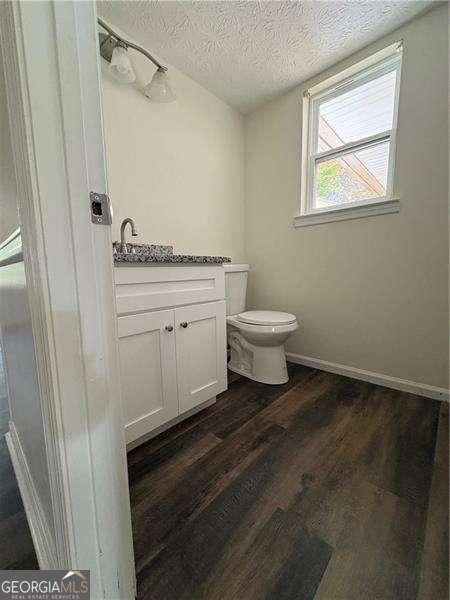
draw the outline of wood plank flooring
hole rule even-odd
[[[134,540],[139,599],[151,600],[361,600],[443,600],[448,598],[448,405],[305,367],[289,365],[290,381],[282,386],[268,386],[240,378],[231,382],[216,404],[130,452],[128,458]]]

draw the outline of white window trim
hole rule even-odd
[[[323,81],[306,91],[303,96],[302,115],[302,142],[300,208],[300,214],[294,217],[294,227],[301,227],[310,225],[396,212],[400,211],[400,200],[393,197],[393,180],[396,146],[396,139],[402,56],[402,42],[400,41],[355,64],[336,75]],[[393,70],[396,71],[396,86],[392,129],[366,138],[347,143],[337,148],[317,153],[313,149],[318,121],[317,114],[320,103]],[[320,162],[346,154],[351,150],[361,150],[386,141],[390,142],[386,196],[358,201],[333,207],[313,208],[313,196],[315,185],[315,165]]]

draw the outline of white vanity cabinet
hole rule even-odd
[[[181,414],[202,404],[226,389],[226,315],[225,300],[183,307],[175,310],[177,378],[179,410]]]
[[[174,311],[166,310],[118,317],[119,348],[123,405],[127,443],[133,441],[174,418],[179,414],[176,374],[176,358],[174,328]],[[172,333],[166,329],[172,326]]]
[[[223,266],[157,266],[131,267],[115,267],[115,282],[123,408],[127,444],[150,436],[152,431],[158,432],[214,401],[215,396],[227,388],[226,362],[226,315],[224,273]]]

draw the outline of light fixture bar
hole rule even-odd
[[[158,62],[148,51],[141,47],[129,41],[122,37],[113,30],[110,26],[105,23],[102,19],[98,18],[98,22],[102,28],[103,28],[108,32],[109,36],[115,38],[119,42],[123,44],[127,47],[132,48],[145,56],[160,70],[165,72],[169,69]]]

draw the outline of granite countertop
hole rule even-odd
[[[113,242],[113,255],[116,266],[127,264],[153,264],[157,263],[162,264],[181,264],[221,264],[231,262],[231,258],[227,257],[205,255],[201,256],[182,254],[173,254],[173,246],[168,246],[148,244],[127,244],[128,253],[124,253],[120,251],[120,244],[117,242]]]

